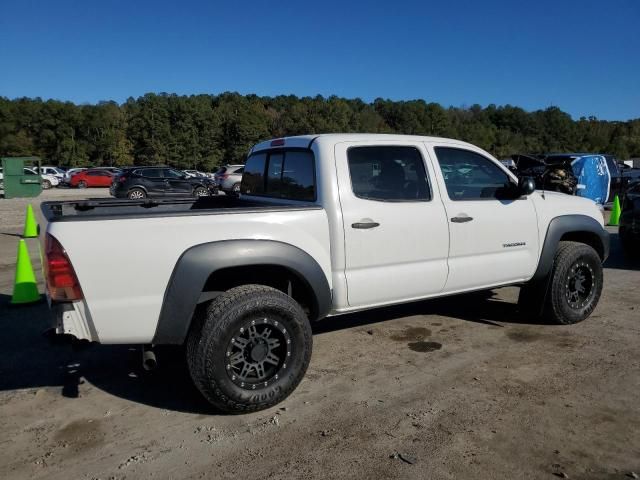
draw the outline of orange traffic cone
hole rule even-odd
[[[41,297],[39,293],[35,276],[25,240],[20,239],[18,247],[15,278],[14,285],[13,294],[10,302],[12,305],[33,303],[39,301]]]

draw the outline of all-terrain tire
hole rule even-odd
[[[280,402],[290,395],[303,378],[311,358],[312,346],[312,333],[308,319],[298,303],[280,291],[263,285],[246,285],[231,289],[210,302],[207,307],[196,312],[187,340],[186,351],[188,367],[194,383],[208,401],[221,411],[229,413],[240,413],[265,409]],[[280,335],[278,355],[280,362],[278,367],[274,367],[271,376],[260,381],[240,381],[239,374],[231,364],[239,352],[231,350],[237,347],[235,340],[255,326],[262,329],[262,334],[267,335],[268,331]],[[252,363],[254,352],[250,351],[244,356]],[[259,335],[254,337],[260,341],[264,338]],[[258,369],[254,373],[258,378]]]
[[[544,316],[547,320],[564,325],[577,323],[586,319],[596,307],[601,296],[603,284],[603,276],[601,259],[597,253],[591,246],[577,242],[564,241],[560,243],[554,259],[549,286],[544,307]],[[580,289],[584,290],[581,294]]]

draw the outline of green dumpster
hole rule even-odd
[[[36,197],[42,192],[40,169],[40,159],[37,157],[1,157],[3,179],[0,182],[4,187],[4,198],[32,197]]]

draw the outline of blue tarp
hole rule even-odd
[[[588,198],[599,204],[604,205],[609,195],[609,189],[611,177],[605,158],[601,155],[585,155],[578,157],[572,161],[572,169],[574,174],[578,179],[578,187],[576,195]]]

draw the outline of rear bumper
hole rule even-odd
[[[79,301],[77,302],[55,303],[50,303],[50,307],[52,314],[52,325],[56,334],[63,335],[70,335],[79,340],[99,341],[97,334],[89,319],[88,313],[83,302]]]

